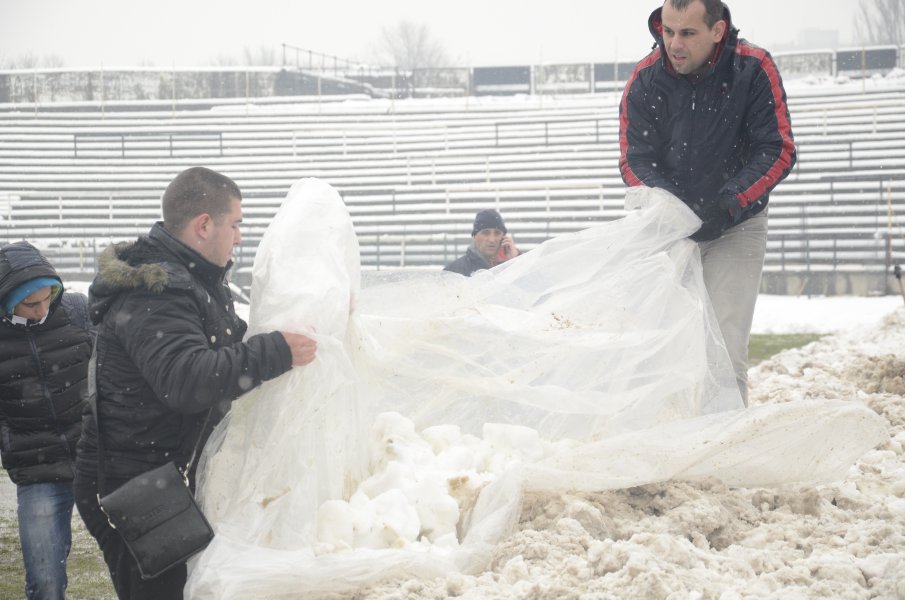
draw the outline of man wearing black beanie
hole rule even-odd
[[[486,209],[478,212],[475,217],[472,232],[473,242],[464,255],[447,265],[444,270],[458,273],[470,277],[475,271],[489,269],[519,255],[519,251],[508,232],[501,216],[496,210]]]

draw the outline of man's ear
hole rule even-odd
[[[727,23],[725,19],[721,19],[714,24],[712,31],[714,38],[714,43],[719,43],[724,37],[725,31],[726,33]]]
[[[213,220],[208,213],[203,213],[193,218],[190,222],[191,229],[196,238],[200,240],[206,240],[210,235],[213,225]]]

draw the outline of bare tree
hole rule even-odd
[[[50,68],[60,68],[65,67],[65,61],[60,55],[54,54],[39,56],[32,53],[25,53],[14,56],[0,57],[0,68],[12,70],[25,69]]]
[[[384,27],[376,52],[378,57],[378,63],[391,65],[402,71],[411,71],[417,68],[436,68],[448,66],[448,60],[446,51],[440,42],[433,38],[428,26],[404,20],[391,27]]]
[[[278,58],[276,49],[271,46],[260,46],[254,49],[246,46],[243,52],[244,64],[248,66],[272,66],[279,65],[280,61]]]
[[[237,57],[224,54],[220,54],[209,60],[209,65],[222,67],[229,66],[278,66],[280,62],[275,48],[270,46],[260,46],[256,48],[251,48],[247,46],[243,48],[241,57]]]
[[[856,19],[856,31],[862,44],[869,45],[905,45],[905,0],[859,0],[860,11]]]

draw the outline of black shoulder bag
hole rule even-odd
[[[104,489],[103,450],[99,411],[95,410],[98,434],[98,501],[111,526],[118,531],[136,562],[143,579],[153,579],[173,567],[183,563],[206,547],[214,537],[214,532],[195,500],[188,484],[188,474],[194,462],[202,436],[210,417],[209,410],[188,463],[182,472],[172,461],[133,478],[114,491],[102,497],[99,492]]]

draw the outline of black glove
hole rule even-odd
[[[735,224],[740,220],[742,213],[742,209],[737,198],[734,194],[721,194],[717,202],[721,212],[724,214],[728,213],[730,223]]]
[[[690,236],[690,239],[697,242],[714,240],[720,237],[723,231],[722,223],[718,220],[712,219],[704,222],[699,230]]]

